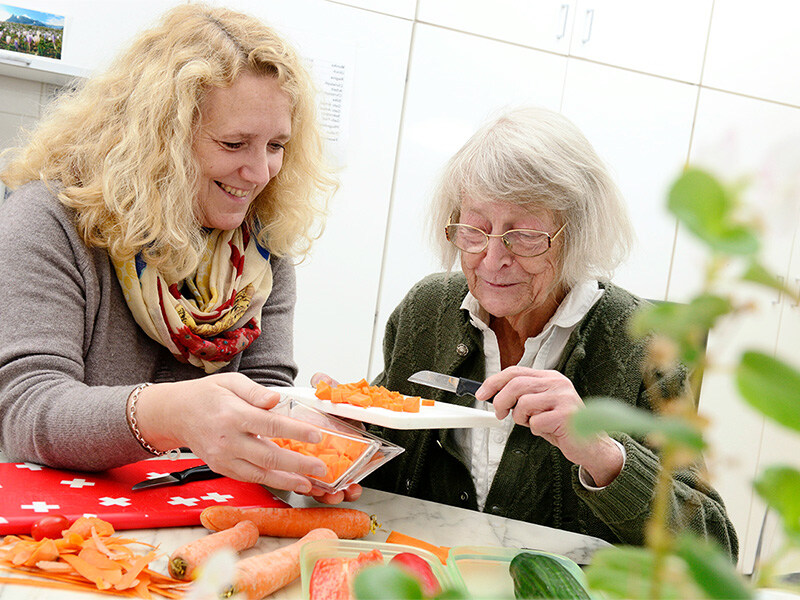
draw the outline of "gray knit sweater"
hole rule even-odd
[[[73,212],[63,206],[41,182],[26,184],[0,205],[0,446],[9,459],[31,461],[57,467],[97,471],[148,457],[128,428],[125,413],[126,400],[135,385],[145,381],[158,382],[178,381],[204,376],[203,370],[177,361],[165,348],[148,337],[133,320],[106,251],[87,248],[75,229]],[[236,357],[223,371],[238,371],[265,385],[291,385],[297,372],[293,358],[292,333],[295,298],[295,273],[290,261],[272,258],[274,286],[262,313],[262,333],[246,351]]]
[[[557,448],[518,425],[511,432],[485,503],[486,512],[599,537],[613,543],[642,544],[660,465],[658,455],[641,441],[622,433],[610,434],[624,445],[627,455],[623,470],[611,484],[599,491],[587,491],[578,480],[578,467],[568,462]],[[467,312],[459,308],[468,288],[463,273],[431,275],[417,284],[395,310],[387,323],[384,341],[385,370],[373,383],[410,395],[417,395],[467,406],[472,399],[407,382],[408,375],[424,369],[482,381],[485,375],[482,334],[470,324]],[[642,368],[645,342],[628,337],[626,322],[641,301],[622,289],[606,283],[604,294],[571,335],[557,369],[568,377],[587,404],[592,397],[607,396],[650,410],[651,406],[643,383]],[[406,448],[405,452],[364,480],[364,485],[447,504],[477,510],[475,487],[451,429],[408,431],[374,428],[374,432]],[[673,477],[670,504],[671,527],[676,531],[685,528],[717,541],[735,561],[738,551],[738,539],[719,495],[703,481],[699,467],[682,469]]]

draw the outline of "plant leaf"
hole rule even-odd
[[[715,250],[726,254],[741,255],[751,255],[757,252],[759,246],[758,237],[754,229],[746,225],[735,221],[733,214],[737,204],[732,192],[728,191],[713,175],[696,168],[688,168],[673,184],[668,195],[668,209],[695,235]]]
[[[753,260],[741,277],[742,280],[753,282],[778,291],[796,300],[800,300],[800,296],[796,293],[788,286],[783,283],[781,279],[776,276],[761,264]]]
[[[793,539],[794,543],[800,545],[800,472],[793,467],[781,465],[774,465],[766,468],[754,483],[754,487],[770,508],[774,510],[780,515],[786,534]]]
[[[608,398],[593,398],[587,400],[586,406],[574,414],[570,420],[571,427],[578,435],[585,437],[604,432],[619,431],[642,437],[653,434],[661,434],[669,441],[697,451],[704,449],[705,445],[701,432],[694,425],[676,417],[663,417],[648,411],[628,405],[620,401]]]
[[[591,564],[584,570],[591,593],[600,592],[603,598],[616,599],[651,599],[653,595],[654,554],[644,547],[617,546],[612,548],[603,548],[594,553]],[[659,587],[659,599],[667,600],[702,597],[699,590],[680,561],[672,556],[667,558],[666,577]]]
[[[707,594],[708,598],[715,600],[742,600],[749,599],[754,597],[753,591],[747,587],[744,580],[738,574],[728,556],[721,551],[718,546],[694,535],[684,534],[677,539],[676,552],[685,562],[696,584]]]
[[[424,596],[420,584],[415,578],[395,566],[389,565],[368,567],[358,572],[353,583],[353,590],[356,600],[382,600],[386,598],[391,598],[401,600],[422,600]]]
[[[739,365],[736,370],[736,383],[743,398],[752,406],[768,417],[783,425],[796,431],[800,431],[800,372],[772,356],[756,351],[747,351],[743,355]]]
[[[716,323],[719,318],[731,312],[732,306],[729,299],[712,294],[703,294],[694,298],[687,304],[671,302],[660,302],[650,305],[645,305],[638,309],[631,320],[630,330],[633,337],[642,337],[650,333],[661,335],[673,340],[678,346],[681,361],[688,366],[694,366],[704,355],[708,332]]]

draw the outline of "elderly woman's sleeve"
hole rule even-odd
[[[657,481],[662,469],[661,462],[655,453],[626,434],[613,434],[614,438],[624,445],[626,452],[626,460],[623,470],[611,484],[598,491],[587,491],[578,480],[577,474],[578,466],[574,467],[573,486],[576,493],[601,520],[626,544],[644,545],[645,524],[650,517]],[[673,475],[668,498],[669,513],[668,528],[675,532],[687,530],[718,543],[723,550],[735,561],[738,556],[738,538],[719,494],[705,483],[700,465],[680,469]]]

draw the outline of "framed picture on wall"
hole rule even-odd
[[[63,15],[43,12],[20,6],[0,3],[0,50],[32,55],[61,60],[61,56],[65,19]]]

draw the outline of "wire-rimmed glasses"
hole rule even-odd
[[[461,251],[473,254],[478,254],[482,252],[488,247],[489,239],[493,237],[501,238],[505,247],[514,254],[523,257],[535,257],[543,254],[551,248],[552,242],[564,229],[566,223],[552,236],[546,232],[529,229],[511,229],[502,234],[489,234],[481,229],[470,225],[459,223],[452,223],[450,218],[445,228],[446,239]]]

